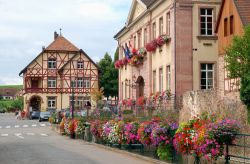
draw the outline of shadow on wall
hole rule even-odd
[[[216,90],[203,90],[199,91],[195,91],[187,92],[183,95],[183,106],[180,112],[180,122],[185,122],[189,120],[191,118],[195,116],[203,114],[203,113],[214,114],[219,117],[223,117],[228,118],[235,119],[241,122],[242,126],[243,133],[250,133],[250,125],[248,124],[247,117],[247,109],[245,105],[238,99],[240,98],[225,98],[227,97],[222,98],[218,95]]]

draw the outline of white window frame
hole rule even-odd
[[[167,67],[167,71],[166,69],[167,73],[167,90],[171,90],[171,67],[169,64]]]
[[[212,36],[214,32],[213,28],[214,28],[213,16],[214,12],[213,14],[213,8],[200,8],[200,35],[205,36]],[[209,30],[208,26],[208,23],[211,23],[207,21],[209,20],[207,19],[210,18],[211,18],[212,22],[211,21],[212,24],[212,26]],[[205,19],[205,20],[203,23],[201,20],[202,17],[206,18]],[[202,14],[202,10],[205,10],[205,14],[203,16]],[[208,15],[208,10],[211,10],[211,15]],[[206,24],[205,25],[205,26],[206,27],[202,28],[202,23]],[[204,29],[205,31],[204,35],[203,33],[202,35],[202,29]],[[211,30],[211,34],[208,34],[208,31]]]
[[[48,69],[56,69],[56,59],[52,58],[51,57],[48,61]]]
[[[84,82],[83,85],[84,83],[84,88],[90,88],[91,87],[90,84],[91,86],[90,82],[91,84],[90,78],[84,78]]]
[[[48,88],[56,88],[56,84],[57,82],[55,77],[49,77],[48,80]]]
[[[212,63],[202,63],[200,64],[201,70],[200,68],[201,73],[200,80],[200,88],[204,90],[209,89],[215,88],[214,87],[215,78],[214,69],[214,64]],[[209,73],[212,72],[212,77],[213,78],[208,78],[208,73]],[[205,71],[206,77],[204,78],[202,78],[202,73],[204,73]],[[206,84],[204,85],[202,85],[202,80],[206,80]],[[210,65],[212,65],[212,69],[208,69],[209,64]],[[212,79],[212,84],[209,84],[209,80],[210,80]],[[202,69],[202,65],[205,65],[205,69]],[[206,88],[203,88],[204,87]]]
[[[56,108],[56,97],[48,97],[47,100],[48,98],[47,102],[48,100],[48,108]]]
[[[163,92],[163,68],[160,68],[159,71],[159,92]]]
[[[78,61],[77,64],[77,68],[79,69],[83,69],[84,67],[84,62],[82,61]]]
[[[79,88],[83,88],[83,80],[84,82],[83,78],[77,78],[77,87]]]

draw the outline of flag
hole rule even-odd
[[[126,58],[131,59],[132,55],[131,57],[131,53],[127,44],[126,42],[124,51]]]

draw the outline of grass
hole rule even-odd
[[[9,88],[22,89],[23,87],[23,85],[0,85],[0,89],[5,88]]]

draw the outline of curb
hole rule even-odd
[[[104,149],[115,152],[121,154],[125,154],[132,157],[143,160],[149,162],[156,164],[172,164],[170,163],[169,163],[148,157],[137,154],[132,153],[124,150],[121,150],[114,148],[102,145],[91,142],[89,142],[82,140],[77,140],[76,138],[76,141],[78,141],[82,142],[87,145],[91,145]],[[56,129],[52,127],[51,130],[55,132],[58,135],[63,136],[61,135],[60,134]]]

